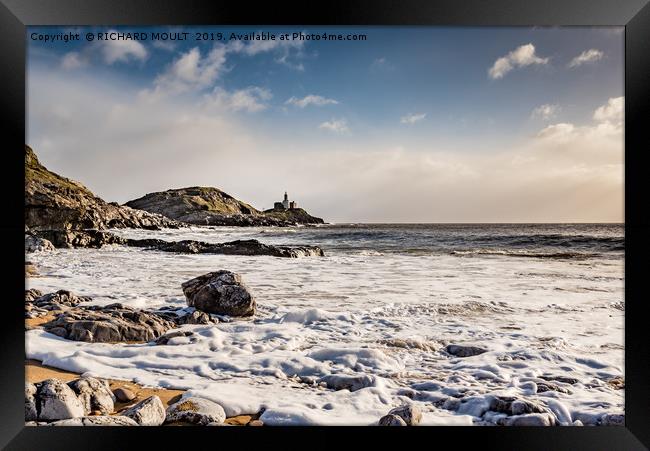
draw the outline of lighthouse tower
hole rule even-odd
[[[289,204],[288,195],[286,191],[285,190],[284,197],[282,204],[285,210],[289,209]]]

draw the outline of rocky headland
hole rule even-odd
[[[145,211],[162,215],[175,220],[196,225],[227,226],[290,226],[300,224],[323,224],[325,220],[310,215],[304,210],[300,208],[282,211],[271,210],[261,211],[216,188],[210,187],[190,187],[151,193],[126,203],[126,206]]]

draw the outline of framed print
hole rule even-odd
[[[65,449],[83,442],[95,449],[131,446],[124,433],[186,442],[188,434],[232,434],[242,439],[321,434],[342,433],[382,439],[398,426],[410,428],[407,433],[464,437],[501,449],[648,449],[648,354],[643,323],[645,256],[648,249],[648,215],[642,200],[645,164],[650,8],[645,1],[524,4],[517,2],[330,2],[313,9],[283,3],[254,8],[205,2],[2,1],[3,102],[7,137],[6,203],[8,318],[5,328],[2,443],[9,449]],[[22,312],[14,298],[25,294]],[[18,404],[23,386],[24,416]]]

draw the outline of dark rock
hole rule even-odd
[[[43,325],[44,330],[71,340],[91,342],[146,342],[156,339],[172,328],[176,327],[176,324],[152,312],[140,311],[118,304],[112,304],[104,307],[93,306],[72,308],[60,314],[53,320]]]
[[[132,391],[125,387],[120,387],[114,390],[113,389],[113,393],[116,398],[119,402],[127,402],[131,401],[136,398],[136,396]]]
[[[127,240],[108,232],[93,230],[39,230],[37,233],[39,237],[44,237],[57,248],[100,248],[105,245],[116,244],[125,244]]]
[[[42,292],[39,290],[33,288],[25,291],[25,302],[33,302],[34,300],[43,296]]]
[[[158,426],[163,424],[166,418],[166,413],[165,408],[160,398],[154,395],[147,398],[124,411],[121,414],[134,420],[138,424],[142,426]]]
[[[114,408],[115,397],[112,392],[107,381],[91,377],[83,377],[69,382],[68,385],[77,395],[84,407],[86,414],[97,411],[105,415],[112,413]]]
[[[223,423],[226,417],[223,407],[212,401],[203,398],[193,397],[187,397],[182,399],[178,402],[168,407],[166,414],[166,422],[184,422],[201,425],[206,425],[210,423]]]
[[[167,345],[170,339],[178,337],[191,337],[195,334],[194,333],[190,331],[175,331],[166,334],[156,339],[155,342],[156,345]]]
[[[25,146],[25,223],[31,232],[42,229],[70,230],[120,228],[138,228],[153,229],[165,227],[178,228],[181,224],[163,216],[109,203],[96,196],[82,184],[49,171],[41,164],[30,146]]]
[[[388,415],[382,417],[379,421],[379,426],[407,426],[407,424],[404,420],[404,419],[397,415],[392,414],[388,414]]]
[[[487,352],[487,349],[481,348],[481,347],[461,345],[450,344],[445,348],[446,352],[455,356],[460,357],[469,357],[478,355]]]
[[[249,316],[255,314],[256,303],[254,298],[242,281],[240,275],[224,270],[202,275],[183,283],[182,288],[189,306],[205,312],[233,316]]]
[[[549,391],[555,391],[561,393],[569,394],[573,393],[569,390],[556,384],[549,382],[538,382],[536,385],[536,392],[541,393]]]
[[[153,239],[147,239],[139,240],[131,239],[126,242],[127,245],[135,247],[143,247],[148,249],[168,252],[196,254],[248,255],[246,256],[265,255],[292,258],[314,256],[324,256],[323,250],[316,246],[281,246],[269,245],[261,243],[257,240],[240,240],[223,243],[209,243],[191,240],[187,240],[176,242],[168,242],[163,240]]]
[[[31,234],[25,234],[25,252],[28,253],[36,252],[49,251],[54,250],[54,245],[49,241]]]
[[[573,385],[579,382],[579,380],[574,378],[563,376],[540,376],[540,378],[545,380],[548,381],[555,381],[559,382]]]
[[[75,307],[82,303],[90,302],[92,299],[89,297],[76,295],[68,290],[60,290],[56,292],[43,295],[33,300],[32,303],[37,307],[47,310],[60,310],[65,307]]]
[[[320,378],[318,382],[321,384],[325,384],[326,387],[335,390],[342,390],[346,389],[353,392],[366,387],[374,386],[376,382],[374,376],[365,374],[354,375],[342,374],[330,374]]]

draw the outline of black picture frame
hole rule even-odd
[[[646,128],[650,113],[650,0],[547,0],[541,3],[518,0],[442,0],[438,1],[342,0],[315,3],[267,2],[254,5],[246,2],[147,0],[0,0],[0,46],[3,63],[0,75],[5,170],[1,179],[5,210],[0,224],[4,245],[3,286],[9,288],[4,300],[4,321],[0,331],[2,335],[2,365],[0,389],[0,445],[9,449],[126,449],[137,445],[139,436],[162,441],[167,446],[199,446],[196,440],[206,440],[214,446],[224,446],[224,436],[245,446],[251,446],[251,440],[286,442],[289,448],[341,443],[335,438],[338,433],[364,434],[370,447],[372,441],[383,442],[393,435],[404,444],[411,442],[440,446],[448,440],[464,445],[470,440],[482,448],[541,450],[634,450],[650,448],[650,349],[644,312],[646,269],[645,261],[650,251],[650,213],[643,198],[649,146]],[[212,24],[235,25],[413,25],[482,26],[625,26],[625,324],[625,427],[492,428],[480,427],[458,429],[453,427],[418,428],[364,428],[295,428],[289,432],[284,428],[166,428],[71,428],[25,427],[20,389],[24,384],[24,313],[20,302],[24,288],[24,251],[20,235],[24,228],[23,202],[24,194],[25,95],[26,25],[108,25],[200,25]]]

